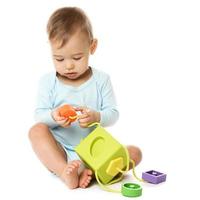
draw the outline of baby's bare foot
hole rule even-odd
[[[79,183],[79,187],[84,188],[86,188],[88,186],[92,179],[92,171],[88,169],[84,169],[82,173],[80,174]]]
[[[74,160],[74,161],[68,163],[64,169],[60,177],[69,188],[72,189],[77,188],[79,184],[79,181],[78,170],[81,164],[82,163],[78,160]]]

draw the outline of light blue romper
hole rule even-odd
[[[64,128],[58,125],[53,119],[51,115],[52,110],[64,104],[69,104],[73,106],[86,106],[89,108],[100,112],[101,118],[100,124],[105,127],[114,124],[117,120],[119,116],[119,113],[116,107],[116,103],[114,94],[112,86],[109,75],[101,71],[91,67],[92,71],[92,77],[84,83],[78,87],[67,85],[59,81],[56,76],[56,72],[52,72],[47,74],[42,77],[39,83],[38,95],[37,99],[37,103],[35,111],[35,118],[36,122],[41,122],[47,124],[54,137],[61,145],[64,149],[67,154],[69,160],[74,160],[79,159],[78,155],[75,153],[74,149],[80,142],[84,138],[92,131],[92,128],[81,128],[77,121],[72,123],[70,127]]]

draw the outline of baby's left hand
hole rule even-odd
[[[89,124],[96,122],[100,122],[100,113],[96,111],[89,109],[91,108],[83,107],[76,107],[75,109],[76,111],[80,111],[81,113],[82,114],[77,116],[79,117],[77,118],[81,127],[84,128],[88,127]]]

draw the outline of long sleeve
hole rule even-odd
[[[71,124],[71,126],[67,128],[61,126],[55,122],[51,115],[52,110],[64,104],[69,104],[75,106],[79,106],[84,105],[99,112],[101,116],[100,124],[103,126],[109,126],[113,124],[118,120],[119,114],[116,105],[115,97],[109,75],[101,71],[92,68],[93,74],[90,79],[85,82],[77,87],[65,84],[59,81],[56,76],[56,72],[51,72],[43,76],[40,81],[38,91],[37,102],[35,112],[35,121],[47,124],[57,141],[71,149],[80,143],[81,139],[85,138],[92,130],[91,128],[84,128],[80,127],[78,120]]]
[[[105,81],[104,82],[102,86],[101,92],[102,98],[102,102],[100,114],[101,116],[100,124],[103,126],[109,126],[113,124],[117,121],[119,117],[119,113],[117,109],[115,97],[114,92],[113,90],[111,81],[109,76],[107,76]]]
[[[36,122],[41,122],[47,124],[50,128],[54,128],[59,125],[54,121],[54,120],[51,115],[51,114],[53,107],[53,100],[52,85],[53,79],[52,81],[50,74],[43,76],[40,81],[39,84],[37,99],[37,103],[35,111],[35,118]]]

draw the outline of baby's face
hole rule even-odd
[[[87,37],[84,33],[78,32],[76,32],[62,48],[59,48],[59,44],[55,42],[51,42],[51,46],[53,57],[53,59],[56,70],[60,75],[72,80],[76,80],[77,79],[88,70],[88,63],[89,57],[91,50],[91,44],[89,44]]]

